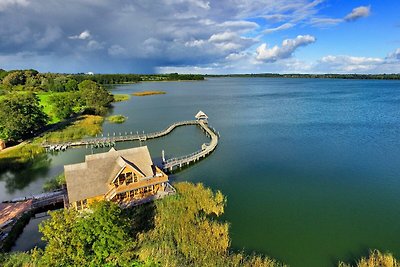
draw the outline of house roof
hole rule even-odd
[[[196,119],[203,118],[208,118],[208,117],[204,112],[200,110],[195,116]]]
[[[155,169],[147,146],[140,147],[116,151],[113,147],[108,152],[91,155],[87,155],[85,158],[85,162],[81,163],[64,166],[65,175],[67,184],[68,196],[71,203],[76,201],[94,197],[106,194],[110,188],[110,184],[114,178],[125,166],[129,165],[137,170],[146,177],[151,177],[155,175]]]

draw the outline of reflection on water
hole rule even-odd
[[[47,174],[51,163],[51,159],[48,154],[43,154],[36,156],[34,160],[31,160],[25,164],[20,165],[17,169],[13,168],[13,170],[2,170],[3,173],[0,176],[0,182],[6,183],[5,184],[6,193],[12,195],[15,191],[23,189],[27,187],[32,183],[41,178]]]
[[[22,233],[16,241],[14,246],[13,246],[11,250],[12,252],[17,251],[28,251],[36,247],[40,248],[44,248],[46,244],[42,239],[41,241],[42,235],[38,230],[38,227],[41,222],[49,218],[50,218],[50,216],[46,214],[40,213],[41,214],[36,214],[35,217],[31,218],[31,219],[24,229]]]
[[[201,182],[226,194],[228,201],[224,218],[231,223],[230,231],[233,247],[264,253],[293,266],[305,267],[334,266],[339,260],[350,261],[363,255],[369,247],[392,251],[396,256],[400,255],[399,229],[400,185],[400,109],[398,103],[400,96],[400,81],[308,79],[221,78],[200,82],[180,82],[144,83],[117,86],[114,92],[129,94],[136,91],[157,90],[168,94],[145,97],[132,97],[129,101],[116,103],[110,115],[121,114],[129,117],[125,123],[118,125],[105,122],[103,126],[103,134],[143,131],[148,132],[159,131],[174,122],[191,119],[201,109],[210,117],[210,123],[222,134],[217,150],[204,160],[170,177],[173,182],[184,181]],[[42,182],[64,170],[62,165],[83,162],[85,154],[92,153],[90,149],[77,148],[55,155],[49,155],[50,167],[32,180],[19,176],[20,182],[10,181],[10,177],[0,177],[0,200],[41,192]],[[152,156],[158,163],[163,149],[168,157],[184,155],[195,151],[208,140],[197,127],[184,127],[163,138],[146,141]],[[139,146],[139,142],[117,143],[117,149]],[[14,188],[12,195],[8,188]]]

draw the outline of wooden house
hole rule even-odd
[[[173,189],[168,183],[168,176],[153,163],[147,146],[116,151],[113,147],[108,152],[85,156],[85,162],[81,163],[64,166],[67,188],[69,205],[79,209],[85,208],[95,201],[106,200],[127,204],[131,203],[140,202],[150,198],[151,199],[161,197],[169,193]]]

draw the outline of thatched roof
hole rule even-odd
[[[111,184],[113,180],[124,167],[128,165],[135,169],[146,177],[151,177],[155,175],[155,169],[147,146],[134,148],[117,151],[113,148],[108,152],[91,155],[87,155],[85,158],[85,162],[81,163],[64,166],[65,175],[67,184],[68,196],[71,203],[76,201],[94,197],[101,195],[105,195],[111,187]]]
[[[205,119],[203,118],[207,119],[208,117],[204,112],[200,110],[195,116],[196,119]]]

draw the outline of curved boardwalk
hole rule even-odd
[[[218,144],[219,134],[215,130],[215,129],[211,127],[206,123],[202,121],[198,121],[198,124],[205,132],[211,139],[210,143],[206,144],[203,144],[201,149],[191,154],[176,158],[169,159],[163,162],[163,170],[171,172],[175,168],[179,167],[180,168],[200,160],[200,159],[204,158],[212,152],[214,151]]]
[[[138,140],[143,141],[164,136],[168,134],[176,128],[181,126],[190,125],[196,125],[201,123],[196,120],[190,120],[188,121],[183,121],[174,123],[165,129],[161,131],[152,133],[144,134],[134,134],[128,135],[130,134],[119,136],[105,137],[101,137],[82,140],[62,143],[52,144],[43,144],[43,148],[44,147],[50,150],[64,150],[69,147],[78,146],[111,146],[117,142],[132,141]]]
[[[218,144],[219,134],[215,129],[208,125],[207,120],[188,120],[174,123],[162,131],[145,134],[135,134],[119,136],[105,137],[87,139],[78,141],[55,144],[43,144],[43,147],[50,151],[55,151],[64,150],[69,147],[78,146],[87,146],[98,147],[113,146],[116,142],[133,141],[137,140],[144,141],[148,139],[152,139],[164,136],[168,134],[178,127],[189,125],[196,125],[200,126],[207,136],[211,138],[210,143],[203,144],[200,150],[185,156],[173,158],[167,160],[163,159],[162,167],[164,171],[170,172],[177,168],[183,167],[200,160],[214,151]]]

